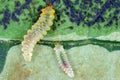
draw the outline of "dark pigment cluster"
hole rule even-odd
[[[66,7],[65,11],[66,13],[66,15],[68,15],[72,23],[73,22],[74,22],[78,25],[82,22],[87,25],[90,26],[94,25],[95,23],[102,22],[106,22],[106,25],[104,26],[110,26],[114,20],[116,21],[116,25],[118,25],[118,21],[120,17],[120,16],[117,15],[120,14],[120,1],[112,0],[107,0],[104,2],[103,2],[100,0],[81,0],[81,2],[78,1],[80,0],[75,0],[75,2],[73,2],[70,0],[64,0],[64,3]],[[106,21],[105,18],[103,16],[107,14],[103,14],[107,11],[105,10],[110,10],[108,9],[112,10],[114,7],[115,9],[114,13],[111,14],[112,16],[113,17],[109,16],[109,17]],[[93,8],[93,4],[100,4],[101,8],[97,8],[97,6],[94,6]],[[94,13],[95,11],[95,15],[92,14],[92,12],[88,12],[90,8],[91,9],[92,9]],[[89,17],[93,19],[91,20],[85,20],[86,16],[87,18]],[[75,5],[79,6],[79,9],[77,9],[76,10]],[[69,9],[70,11],[67,10]]]
[[[6,29],[8,24],[10,23],[10,19],[11,19],[16,22],[20,21],[18,20],[20,19],[16,17],[20,15],[21,15],[23,10],[29,8],[29,4],[33,1],[31,0],[25,0],[25,3],[21,4],[20,1],[15,1],[15,10],[13,12],[9,12],[11,11],[7,8],[3,11],[3,17],[1,21],[0,20],[0,25],[1,23],[4,27],[4,29]]]
[[[114,20],[115,22],[115,23],[118,27],[118,21],[120,17],[118,14],[120,14],[120,1],[114,0],[105,0],[104,2],[101,0],[75,0],[74,2],[71,0],[63,0],[64,4],[65,4],[65,8],[58,11],[56,9],[57,13],[56,11],[57,15],[56,13],[57,17],[57,20],[55,21],[59,21],[61,17],[60,15],[64,12],[65,12],[65,13],[69,18],[71,22],[75,22],[78,26],[81,22],[89,26],[91,26],[95,24],[96,23],[102,22],[106,24],[103,26],[110,26],[113,22]],[[57,6],[59,10],[59,7],[58,6],[60,5],[60,0],[43,0],[46,2],[51,2],[55,7],[56,8]],[[105,12],[108,10],[113,10],[114,7],[115,9],[115,11],[108,16]],[[98,8],[98,6],[94,6],[94,4],[102,6],[100,7],[102,8]],[[75,6],[79,6],[79,9],[76,9]],[[89,13],[89,9],[92,9],[92,11],[90,12]],[[88,19],[86,21],[86,18],[91,18],[90,20]],[[59,5],[55,6],[57,5],[54,5],[54,3]],[[106,16],[106,14],[108,18],[103,17]],[[92,14],[94,11],[95,15],[93,14]]]
[[[120,15],[120,1],[118,0],[104,0],[106,1],[98,0],[75,0],[74,2],[71,0],[42,0],[46,3],[51,3],[54,7],[56,11],[56,17],[55,22],[57,23],[58,21],[61,21],[61,22],[62,23],[66,22],[63,20],[62,21],[61,20],[61,14],[64,13],[68,16],[71,22],[75,22],[78,26],[81,23],[83,23],[87,25],[88,26],[92,26],[96,23],[105,23],[104,27],[105,26],[109,26],[113,24],[114,21],[117,26],[119,21],[118,21],[120,18],[119,13]],[[29,8],[29,4],[33,1],[31,0],[25,0],[25,3],[21,4],[19,1],[15,1],[15,10],[12,12],[11,13],[7,7],[3,12],[4,17],[3,18],[0,22],[4,27],[4,29],[6,29],[8,24],[10,23],[10,19],[12,19],[12,20],[17,22],[20,20],[16,17],[20,15],[21,15],[22,11],[25,9]],[[110,10],[114,10],[111,12],[114,12],[109,14],[111,15],[107,15],[106,11],[108,11],[108,14]],[[39,13],[42,7],[41,5],[37,9]],[[61,9],[61,5],[65,5],[65,7],[62,7]],[[77,10],[76,6],[80,7]],[[97,6],[98,4],[100,7],[100,8]],[[106,15],[107,17],[107,18],[105,17]],[[63,2],[64,4],[61,3]],[[91,10],[93,11],[88,11]],[[94,5],[95,4],[97,5]],[[39,15],[38,16],[39,18]]]

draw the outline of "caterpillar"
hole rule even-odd
[[[27,61],[31,61],[32,57],[32,52],[35,45],[39,40],[43,39],[43,38],[47,33],[48,30],[50,30],[50,26],[52,26],[54,18],[55,11],[52,6],[51,4],[48,4],[46,7],[41,10],[42,12],[40,15],[39,19],[37,21],[34,25],[33,24],[31,29],[27,31],[27,35],[24,36],[24,40],[22,42],[22,48],[23,56],[26,62]]]
[[[66,74],[70,77],[74,77],[74,75],[73,71],[69,62],[65,51],[63,47],[63,46],[58,43],[56,44],[55,45],[55,46],[54,50],[57,57],[58,62],[60,66],[63,70],[63,72],[64,70]]]

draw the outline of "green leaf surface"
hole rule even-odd
[[[0,75],[0,78],[3,80],[3,79],[12,80],[27,80],[25,79],[32,80],[45,80],[43,79],[52,80],[64,80],[62,79],[69,80],[108,80],[113,79],[115,80],[120,79],[120,58],[119,60],[120,54],[120,50],[110,52],[104,48],[96,45],[88,44],[88,45],[76,47],[70,48],[72,49],[65,50],[67,53],[68,58],[73,69],[75,76],[74,78],[69,78],[62,70],[59,65],[57,61],[56,56],[52,48],[48,47],[49,46],[38,45],[34,48],[32,60],[31,62],[25,62],[23,58],[20,45],[15,46],[10,49],[7,56],[6,63],[4,69]],[[24,75],[27,75],[27,77],[25,76]],[[22,73],[23,75],[21,75]]]
[[[54,8],[56,12],[55,17],[54,24],[51,28],[51,29],[45,37],[44,39],[51,39],[52,36],[53,40],[55,36],[63,35],[67,35],[73,33],[74,33],[79,36],[79,37],[84,36],[88,38],[90,37],[95,38],[99,36],[103,36],[108,35],[114,32],[120,32],[120,26],[119,28],[120,19],[118,19],[118,25],[115,24],[115,20],[112,25],[106,26],[104,25],[115,15],[113,14],[115,10],[119,10],[119,8],[116,8],[114,7],[109,10],[109,9],[104,12],[103,16],[105,20],[105,22],[96,22],[94,25],[90,26],[86,25],[84,21],[90,20],[88,19],[92,20],[91,17],[87,16],[88,13],[92,13],[90,14],[93,15],[96,13],[93,10],[94,7],[102,8],[104,2],[100,5],[93,2],[91,3],[93,3],[92,7],[88,7],[85,9],[81,9],[81,10],[77,7],[79,3],[76,5],[72,5],[74,6],[76,11],[82,11],[83,16],[85,20],[79,23],[81,24],[77,25],[76,22],[70,20],[70,18],[67,14],[66,16],[66,11],[69,12],[71,12],[70,11],[69,7],[67,10],[65,3],[64,5],[64,1],[61,0],[60,4],[59,2],[59,5],[56,3],[53,4],[53,8]],[[29,7],[27,8],[22,10],[21,13],[22,11],[21,15],[16,15],[16,16],[19,20],[18,22],[14,21],[10,18],[10,22],[7,26],[7,30],[6,28],[5,30],[3,24],[0,25],[0,38],[5,39],[13,40],[15,39],[19,40],[23,40],[23,36],[27,33],[27,30],[31,28],[32,25],[36,22],[38,18],[40,13],[41,13],[41,9],[45,7],[45,2],[41,0],[35,0],[31,2],[31,3],[27,5]],[[21,5],[20,7],[15,7],[15,4],[16,0],[9,1],[8,0],[4,1],[0,1],[0,20],[4,19],[3,18],[3,14],[4,10],[9,9],[11,14],[12,13],[16,10],[14,9],[19,9],[21,6],[25,4],[25,1],[23,0],[20,1]],[[40,10],[38,12],[39,6],[41,6]],[[120,16],[118,13],[117,17],[120,18]],[[87,11],[87,14],[84,14],[85,11]],[[60,16],[60,19],[58,19],[58,16]],[[74,3],[74,2],[75,1],[71,2]],[[108,16],[112,15],[111,16],[111,17]],[[62,22],[63,20],[63,24]],[[66,10],[63,10],[64,9]],[[70,28],[71,27],[73,28]],[[69,38],[68,39],[69,41]]]
[[[111,4],[106,6],[105,3],[109,0],[99,0],[102,2],[98,3],[94,2],[97,0],[60,0],[60,2],[60,3],[55,2],[53,3],[48,0],[46,0],[47,2],[44,0],[33,0],[29,4],[24,1],[31,1],[29,0],[0,0],[0,73],[0,80],[26,80],[26,75],[28,79],[29,80],[46,80],[60,80],[119,80],[120,78],[120,73],[119,75],[120,69],[119,70],[120,64],[120,58],[119,60],[120,54],[120,18],[119,10],[120,12],[120,7],[115,7],[115,5],[111,5]],[[47,34],[42,40],[37,43],[40,45],[36,45],[33,52],[33,57],[31,62],[29,63],[25,62],[22,55],[21,49],[21,45],[16,44],[20,44],[27,32],[38,19],[41,13],[41,9],[45,7],[47,3],[52,3],[53,8],[55,9],[55,19],[53,22],[53,26],[51,26],[51,29]],[[71,65],[76,76],[72,79],[67,76],[62,70],[58,64],[57,61],[56,57],[53,51],[54,44],[55,42],[59,42],[64,47]],[[109,7],[108,9],[104,10],[104,12],[100,15],[100,11],[103,9],[103,5],[105,7]],[[16,10],[20,10],[21,14],[19,15],[14,11]],[[19,6],[15,7],[16,2],[20,2]],[[9,16],[9,14],[5,15],[7,9],[10,14]],[[118,2],[119,5],[119,0],[115,1],[113,0],[113,2]],[[115,14],[115,13],[118,9],[118,13]],[[86,23],[92,24],[91,26]],[[66,5],[65,1],[68,1]],[[75,1],[79,1],[76,4]],[[15,16],[13,16],[13,13],[15,13]],[[55,1],[59,1],[59,0],[53,0]],[[112,0],[110,0],[111,2],[112,4]],[[69,5],[68,7],[66,6]],[[94,9],[97,8],[96,10]],[[12,46],[15,45],[17,46]]]

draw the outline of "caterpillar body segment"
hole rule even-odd
[[[41,13],[39,18],[37,22],[33,25],[31,29],[27,31],[27,35],[24,36],[24,41],[22,43],[22,48],[23,56],[26,62],[27,61],[31,61],[32,56],[32,52],[35,45],[40,39],[43,39],[44,35],[46,35],[48,30],[50,30],[50,26],[52,26],[54,17],[55,11],[50,4],[49,6],[46,6],[43,10],[42,8],[42,13]]]
[[[66,74],[70,77],[74,77],[74,73],[69,62],[65,51],[62,45],[58,44],[55,44],[55,46],[54,50],[57,57],[58,62],[60,66],[63,70],[63,72],[64,70]]]

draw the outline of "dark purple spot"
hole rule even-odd
[[[9,24],[10,20],[11,13],[10,13],[9,9],[5,9],[7,10],[4,10],[3,15],[2,23],[4,23],[7,24],[5,23]]]
[[[83,20],[83,16],[81,10],[78,15],[78,18],[81,20]]]
[[[105,11],[107,9],[103,8],[99,10],[96,12],[96,14],[97,16],[102,15]]]
[[[72,6],[71,5],[70,12],[75,12],[76,11],[74,7]]]
[[[15,9],[14,13],[18,14],[16,15],[21,15],[22,11],[19,9]]]
[[[58,3],[56,4],[60,3],[60,0],[49,0],[49,2],[53,4],[54,3]]]
[[[7,24],[3,23],[4,29],[6,29],[7,28]]]
[[[58,4],[60,3],[60,0],[58,0],[54,1]]]
[[[24,9],[28,8],[27,4],[23,4],[20,8],[21,10]]]
[[[73,22],[76,20],[74,18],[70,18],[70,21]]]
[[[120,2],[114,2],[113,5],[117,8],[119,8],[120,6]]]
[[[74,4],[76,5],[79,4],[79,0],[75,0]]]
[[[81,3],[80,6],[81,9],[86,9],[86,6],[85,5]]]
[[[12,17],[11,17],[13,21],[19,22],[18,21],[20,20],[16,17],[15,13],[12,13]]]
[[[93,25],[95,22],[93,21],[88,21],[90,22],[85,22],[85,24],[87,24],[89,26]]]
[[[15,7],[19,7],[21,5],[20,1],[15,1]]]
[[[71,7],[70,10],[70,16],[73,18],[77,17],[76,16],[75,12],[75,8],[73,7]]]
[[[94,0],[95,3],[100,3],[102,1],[100,0]]]
[[[114,15],[116,15],[120,13],[120,10],[115,10]]]
[[[25,0],[26,5],[27,4],[29,4],[33,1],[31,0]]]
[[[94,17],[89,13],[88,12],[87,17]]]
[[[79,25],[81,20],[80,18],[76,18],[76,21],[74,21],[78,24],[76,25]]]
[[[105,2],[103,6],[103,7],[107,9],[110,8],[111,4],[109,0]]]
[[[111,5],[110,0],[107,0],[103,5],[101,9],[97,14],[99,15],[103,14],[106,10],[107,9],[111,7]]]
[[[93,21],[98,22],[104,22],[105,21],[103,17],[101,16],[99,16]]]
[[[72,4],[70,0],[63,0],[66,7],[67,8],[72,6]]]
[[[55,0],[45,0],[46,3],[50,3],[53,4]]]
[[[10,17],[11,14],[10,13],[9,9],[6,9],[3,14],[4,14],[4,17]]]
[[[83,19],[83,17],[81,16],[77,16],[74,18],[74,22],[75,21],[78,26]]]
[[[3,17],[2,22],[5,23],[9,24],[10,23],[10,19],[8,18],[4,18]]]
[[[4,10],[3,13],[3,17],[1,21],[0,20],[0,25],[1,23],[4,27],[5,30],[7,28],[7,24],[11,23],[10,22],[10,18],[11,14],[8,8]]]
[[[91,0],[83,0],[81,1],[85,4],[89,4],[93,1]]]
[[[93,10],[95,13],[99,13],[100,11],[100,9],[96,7],[94,7]]]

